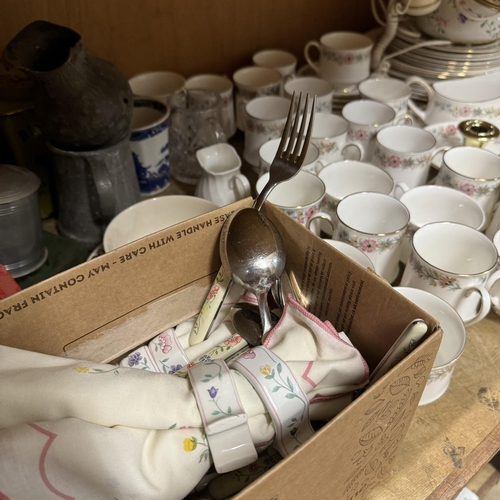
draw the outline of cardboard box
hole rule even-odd
[[[429,334],[422,344],[297,450],[236,496],[237,500],[262,500],[349,499],[360,498],[388,474],[413,417],[440,343],[442,332],[434,319],[396,292],[384,280],[350,260],[271,205],[267,203],[263,211],[274,222],[283,238],[287,254],[287,270],[310,311],[321,319],[329,319],[337,329],[346,333],[373,369],[406,326],[415,318],[423,318],[429,326]],[[250,205],[251,200],[247,199],[169,228],[137,241],[76,267],[0,301],[0,344],[49,354],[102,362],[114,361],[167,328],[173,326],[198,313],[207,292],[220,266],[218,243],[222,224],[233,210]]]

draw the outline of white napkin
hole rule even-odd
[[[89,363],[0,346],[0,494],[12,500],[20,498],[97,500],[102,499],[182,499],[193,489],[210,467],[211,459],[195,399],[188,379],[107,364]],[[338,334],[330,324],[321,322],[289,297],[281,319],[266,340],[266,345],[286,362],[310,400],[312,419],[332,417],[350,402],[350,392],[363,386],[368,376],[368,368],[362,357],[343,334]],[[274,434],[273,425],[258,395],[243,377],[234,377],[243,407],[247,413],[253,441],[261,447],[271,444]],[[228,328],[223,322],[213,335],[218,339],[221,328]],[[184,324],[178,331],[188,331]]]

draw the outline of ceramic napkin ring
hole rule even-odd
[[[309,417],[309,402],[308,398],[299,385],[286,363],[273,352],[263,346],[257,346],[246,352],[230,363],[230,367],[244,376],[250,383],[259,395],[266,407],[273,421],[276,434],[274,445],[283,457],[288,455],[314,434]]]
[[[188,373],[202,419],[214,465],[218,473],[225,473],[248,465],[256,460],[258,456],[251,435],[248,424],[248,417],[243,408],[230,370],[223,359],[214,359],[204,363],[196,364],[190,367]]]

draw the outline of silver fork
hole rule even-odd
[[[309,96],[307,93],[301,121],[299,117],[302,100],[302,93],[299,95],[296,114],[293,116],[294,109],[296,104],[296,95],[294,92],[292,99],[287,119],[280,143],[276,154],[271,164],[269,172],[269,180],[255,200],[252,207],[260,210],[265,201],[276,185],[293,177],[299,172],[305,158],[309,144],[314,122],[316,96],[313,97],[310,115],[307,130],[304,139],[304,133],[307,120]],[[298,130],[299,119],[301,123]]]
[[[307,94],[300,127],[299,127],[302,93],[300,93],[296,114],[294,112],[296,97],[294,92],[281,141],[276,155],[271,164],[269,172],[270,178],[253,204],[253,208],[260,210],[269,194],[276,185],[293,177],[299,172],[305,158],[311,136],[314,119],[316,96],[313,97],[311,110],[305,138],[304,134],[307,118],[309,96]],[[207,298],[203,307],[193,325],[188,341],[191,346],[203,341],[210,335],[213,323],[231,287],[232,279],[230,270],[221,266]],[[284,149],[288,142],[288,147]]]

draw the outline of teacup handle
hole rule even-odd
[[[490,291],[495,283],[500,279],[500,270],[497,270],[489,277],[485,285],[487,290]],[[494,309],[497,314],[500,309],[500,296],[494,296],[490,294],[490,299]]]
[[[361,144],[354,142],[347,142],[342,146],[341,153],[342,156],[345,160],[345,155],[347,147],[353,147],[357,149],[358,151],[359,156],[356,160],[356,161],[360,161],[364,154],[364,149]]]
[[[409,190],[409,188],[406,184],[401,182],[397,182],[394,186],[392,192],[391,191],[390,195],[399,200],[403,194]],[[398,188],[401,192],[398,197],[397,192]]]
[[[495,12],[493,15],[485,17],[478,17],[473,14],[469,11],[466,11],[460,3],[460,1],[454,0],[454,4],[458,12],[462,15],[467,19],[473,21],[482,22],[490,20],[496,20],[498,17],[498,13]]]
[[[238,199],[242,199],[250,196],[251,192],[251,188],[250,183],[247,177],[240,173],[236,173],[229,181],[229,189],[236,191],[238,190],[237,184],[241,184],[242,188],[240,195]]]
[[[313,47],[316,47],[321,54],[321,47],[318,41],[308,41],[304,49],[304,55],[307,62],[312,69],[319,75],[320,69],[319,65],[312,61],[311,57],[309,55],[309,49]]]
[[[479,229],[480,231],[484,231],[487,237],[492,240],[498,230],[500,230],[500,213],[496,213],[500,210],[500,201],[497,201],[493,208],[491,216],[489,220],[485,220],[483,224]]]
[[[465,325],[469,326],[478,322],[486,317],[490,311],[491,307],[491,298],[488,292],[485,287],[475,285],[471,285],[471,286],[464,288],[464,295],[462,298],[462,300],[470,295],[473,291],[477,291],[481,296],[480,300],[481,300],[480,308],[477,314],[472,319],[467,321]],[[459,303],[457,310],[460,306]]]
[[[428,102],[431,101],[435,93],[433,89],[423,78],[416,76],[411,76],[404,81],[408,85],[415,84],[421,86],[426,92],[428,96]],[[427,107],[423,110],[412,101],[412,99],[408,99],[408,106],[418,118],[419,117],[425,124],[426,120],[426,114]]]
[[[335,226],[332,218],[330,214],[323,212],[316,212],[306,223],[306,228],[312,232],[317,235],[319,235],[319,231],[314,231],[314,225],[312,230],[311,227],[313,221],[318,219],[327,221],[331,226],[332,228],[332,234],[335,230]]]

